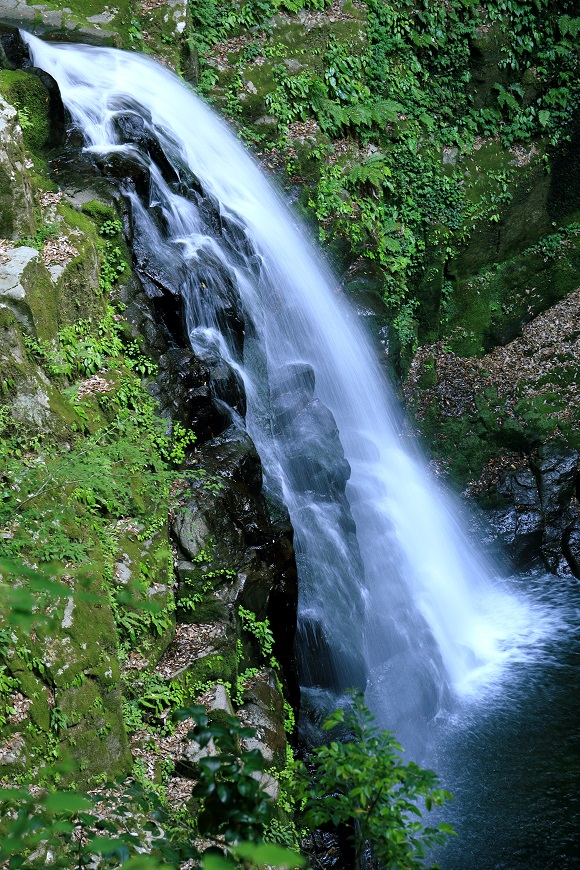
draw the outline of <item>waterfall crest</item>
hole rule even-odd
[[[446,687],[460,686],[475,670],[502,656],[503,635],[481,604],[490,590],[489,568],[466,541],[455,513],[408,438],[403,440],[395,401],[369,342],[320,257],[313,250],[278,195],[228,129],[176,76],[143,56],[105,48],[45,43],[25,34],[35,63],[56,78],[65,104],[95,159],[120,152],[145,162],[149,180],[146,196],[127,188],[135,234],[148,249],[156,270],[180,286],[191,344],[198,353],[221,358],[244,386],[247,402],[246,425],[262,459],[266,489],[286,503],[294,527],[299,573],[299,636],[302,683],[314,691],[368,685],[368,698],[386,726],[399,729],[409,717],[428,719],[436,713]],[[122,134],[120,119],[132,112],[160,146],[164,157],[138,153]],[[222,221],[218,233],[207,221],[207,199],[216,203]],[[513,611],[512,597],[496,588],[495,599]],[[243,331],[233,322],[242,311]],[[197,192],[188,172],[200,183]]]

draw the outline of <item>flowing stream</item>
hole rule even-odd
[[[83,132],[87,151],[101,166],[125,160],[138,167],[143,182],[120,184],[130,207],[134,239],[145,254],[140,274],[154,296],[164,286],[182,298],[191,347],[205,360],[220,359],[245,390],[247,410],[243,421],[239,407],[226,409],[233,424],[246,426],[261,456],[267,493],[286,504],[294,527],[299,576],[298,650],[303,697],[316,708],[351,686],[366,688],[368,701],[382,725],[396,731],[418,754],[429,733],[445,771],[454,779],[446,747],[453,745],[449,729],[455,734],[498,694],[489,687],[510,684],[508,675],[530,666],[560,625],[554,606],[503,582],[464,537],[460,515],[430,475],[409,438],[403,438],[397,408],[374,351],[323,262],[309,244],[284,203],[228,129],[176,76],[141,55],[109,49],[42,42],[25,34],[35,64],[55,77],[75,125]],[[453,866],[494,867],[493,863],[460,863]]]

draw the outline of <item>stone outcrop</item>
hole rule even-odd
[[[56,753],[77,761],[76,782],[84,783],[129,772],[135,758],[145,759],[155,777],[164,759],[151,760],[147,742],[130,719],[139,697],[156,685],[164,698],[174,691],[191,703],[210,684],[220,698],[230,681],[232,698],[260,728],[259,742],[271,766],[283,767],[287,755],[281,683],[297,704],[293,656],[297,590],[291,526],[283,511],[277,509],[275,522],[261,493],[261,463],[245,431],[231,428],[227,405],[243,416],[246,400],[240,381],[225,363],[212,357],[199,359],[185,346],[176,346],[178,313],[149,299],[137,279],[126,272],[120,295],[126,304],[127,327],[146,354],[159,362],[159,375],[150,387],[170,428],[177,421],[198,433],[198,449],[191,455],[179,489],[172,524],[177,556],[177,588],[168,570],[167,502],[157,500],[147,518],[152,530],[127,517],[115,532],[115,553],[93,549],[93,563],[78,582],[74,565],[66,581],[75,588],[51,633],[33,632],[30,641],[15,635],[4,666],[16,689],[0,743],[0,774],[25,776],[41,764],[48,740]],[[2,99],[1,171],[6,172],[6,199],[2,201],[5,241],[0,244],[0,405],[2,426],[22,426],[23,437],[49,438],[66,447],[104,422],[103,411],[126,373],[86,378],[76,395],[85,397],[84,412],[47,363],[53,353],[58,364],[59,330],[96,328],[108,312],[100,278],[105,248],[98,227],[115,217],[113,197],[100,191],[94,177],[66,189],[67,172],[62,172],[62,191],[35,193],[31,179],[34,158],[25,148],[16,110]],[[275,633],[276,676],[255,635],[244,627],[237,613],[240,607]],[[118,650],[119,624],[136,638],[133,649]],[[59,492],[55,485],[37,505],[39,516]],[[140,601],[153,609],[156,618],[144,619]],[[269,774],[263,784],[275,798],[276,784]],[[14,72],[18,84],[27,85],[25,73]],[[143,484],[137,471],[133,482],[137,493]],[[101,595],[105,574],[111,597]],[[12,540],[13,530],[3,530],[4,540]],[[55,102],[46,92],[46,111]],[[36,77],[33,88],[45,87]]]
[[[31,183],[26,168],[27,158],[25,154],[21,128],[17,110],[0,96],[0,237],[9,238],[31,235],[35,227],[34,212],[35,200]]]
[[[236,677],[235,646],[239,631],[236,613],[240,605],[254,613],[259,621],[268,619],[276,640],[274,652],[287,676],[291,697],[296,702],[297,690],[293,680],[293,642],[296,623],[297,581],[290,522],[287,517],[274,524],[269,517],[266,503],[261,493],[261,464],[251,440],[243,430],[231,427],[218,437],[207,442],[190,456],[191,482],[181,493],[171,528],[177,544],[178,608],[181,598],[206,589],[204,601],[192,611],[191,622],[224,622],[228,627],[225,640],[230,670],[226,678]],[[201,476],[194,473],[197,465],[202,471]]]
[[[577,501],[579,442],[576,428],[580,413],[580,398],[576,381],[579,326],[578,306],[580,291],[576,291],[525,326],[521,337],[481,358],[461,358],[440,345],[422,348],[416,355],[405,389],[406,398],[430,438],[436,460],[485,509],[491,526],[489,541],[500,542],[517,567],[540,565],[563,576],[578,575],[578,512]]]
[[[490,539],[500,542],[518,567],[526,568],[543,563],[548,570],[560,576],[573,576],[580,579],[579,567],[578,532],[580,525],[580,510],[577,497],[580,484],[580,453],[561,444],[549,442],[539,450],[536,456],[516,470],[502,475],[496,487],[497,495],[506,502],[504,507],[488,511],[487,516],[491,528]]]

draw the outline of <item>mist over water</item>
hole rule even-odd
[[[280,197],[228,129],[176,76],[141,55],[85,46],[46,44],[25,34],[35,64],[55,77],[75,125],[84,133],[87,152],[98,158],[115,153],[136,156],[136,146],[122,142],[117,121],[125,113],[137,114],[162,149],[180,183],[170,184],[151,155],[137,155],[149,172],[148,200],[127,187],[134,232],[160,273],[168,275],[183,297],[191,346],[202,357],[220,358],[244,385],[247,403],[245,424],[261,456],[267,493],[286,504],[293,524],[299,575],[298,653],[304,700],[315,706],[331,706],[350,685],[365,689],[368,702],[380,721],[420,755],[430,740],[429,762],[458,785],[464,813],[481,785],[464,786],[457,765],[465,750],[470,758],[498,756],[476,736],[493,721],[509,725],[508,707],[522,705],[521,686],[528,685],[534,668],[549,669],[555,642],[570,622],[556,601],[495,576],[496,572],[465,537],[461,515],[431,475],[411,440],[401,436],[400,414],[372,347],[319,255],[313,250]],[[460,856],[452,867],[525,867],[520,863],[495,863]],[[223,220],[219,233],[208,226],[206,202],[216,202]],[[185,190],[193,176],[202,188],[195,196]],[[243,341],[235,327],[235,308],[243,319]],[[244,425],[237,410],[230,409],[232,423]]]

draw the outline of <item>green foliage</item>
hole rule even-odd
[[[295,14],[304,8],[323,10],[332,0],[244,0],[240,3],[229,0],[222,2],[215,0],[190,0],[190,12],[192,23],[192,38],[202,55],[214,44],[223,40],[241,28],[268,28],[270,20],[278,10],[284,10]]]
[[[116,220],[108,219],[101,224],[100,233],[106,240],[100,244],[101,256],[101,266],[99,278],[99,286],[103,293],[109,294],[127,270],[128,265],[121,247],[122,222]]]
[[[274,643],[274,637],[269,626],[269,620],[259,621],[253,612],[240,606],[238,612],[242,625],[243,629],[255,637],[259,645],[261,654],[266,658],[271,654]]]
[[[196,442],[196,436],[192,430],[186,430],[179,421],[175,421],[172,425],[171,440],[170,445],[166,452],[167,459],[176,465],[180,465],[184,460],[189,448]]]
[[[503,141],[507,144],[546,131],[554,145],[566,135],[566,126],[580,103],[580,93],[576,71],[579,57],[577,36],[580,26],[580,18],[571,16],[566,12],[574,10],[574,5],[565,1],[553,5],[544,0],[516,0],[506,3],[496,0],[487,6],[486,12],[492,22],[498,22],[507,37],[502,44],[502,56],[498,67],[510,70],[516,80],[507,91],[500,85],[496,85],[503,126],[501,133]],[[530,83],[534,85],[535,99],[531,102],[525,90]]]
[[[114,868],[122,866],[128,870],[158,870],[178,866],[177,854],[158,825],[153,822],[148,824],[149,849],[154,853],[163,854],[171,863],[157,857],[142,854],[142,843],[138,835],[132,832],[135,814],[161,815],[162,808],[154,793],[145,791],[136,781],[122,789],[112,783],[108,786],[115,794],[115,814],[104,814],[95,807],[95,798],[72,791],[31,788],[0,789],[0,821],[4,834],[0,840],[0,863],[11,870],[22,868],[41,868],[47,865],[64,870],[89,867]],[[188,848],[182,855],[189,857],[197,852]],[[61,775],[61,769],[55,769],[54,777],[57,781]]]
[[[359,258],[374,260],[374,269],[383,273],[385,302],[405,357],[427,335],[430,341],[447,333],[444,262],[454,256],[481,221],[499,222],[512,194],[513,166],[500,173],[466,177],[467,160],[477,136],[508,145],[538,137],[556,143],[569,135],[569,122],[580,101],[577,71],[579,23],[572,0],[509,0],[480,5],[462,0],[434,4],[423,0],[411,6],[386,0],[366,0],[367,22],[359,31],[320,28],[320,38],[296,37],[285,23],[271,27],[271,17],[278,4],[273,0],[252,1],[241,6],[222,4],[211,12],[209,1],[194,6],[218,27],[204,45],[206,53],[213,43],[252,27],[252,39],[229,65],[224,110],[252,122],[255,109],[238,97],[249,79],[274,83],[265,95],[265,109],[278,120],[276,150],[284,155],[289,178],[310,181],[308,206],[318,221],[320,238],[344,269]],[[481,95],[473,78],[473,48],[488,36],[502,56],[496,87],[484,85]],[[314,119],[319,128],[314,149],[297,148],[295,133],[289,136],[289,125]],[[272,60],[266,76],[251,63],[260,55]],[[251,132],[260,148],[271,133],[255,126]],[[298,0],[282,6],[291,13],[304,5]],[[440,271],[433,274],[433,257],[442,255]],[[441,159],[446,150],[457,152],[451,159]]]
[[[19,688],[19,683],[6,672],[6,665],[0,665],[0,726],[6,725],[9,715],[14,712],[10,702],[10,697],[13,692]]]
[[[140,721],[159,721],[163,714],[168,710],[180,707],[186,702],[189,693],[184,685],[177,681],[168,681],[155,674],[148,673],[133,680],[129,688],[129,694],[135,695],[134,699],[128,702],[126,711],[126,721],[133,717]]]
[[[304,867],[306,863],[305,859],[294,851],[272,842],[257,843],[250,841],[230,846],[226,854],[217,850],[208,849],[204,854],[202,864],[203,870],[229,870],[233,867],[254,867],[267,869],[272,868],[299,868]]]
[[[0,658],[5,659],[12,648],[16,639],[13,629],[29,634],[40,625],[50,629],[54,627],[62,609],[62,599],[68,600],[73,594],[71,589],[58,581],[59,570],[54,566],[47,566],[42,570],[29,567],[19,560],[4,558],[0,558],[0,589],[3,614],[3,620],[10,628],[4,629],[0,635]]]
[[[449,793],[437,787],[437,778],[433,772],[422,769],[412,762],[404,764],[401,757],[401,748],[388,731],[378,731],[360,693],[352,695],[352,709],[335,711],[325,722],[322,728],[329,730],[341,725],[346,727],[349,739],[331,742],[314,750],[309,759],[310,769],[300,765],[300,794],[305,810],[304,823],[312,828],[327,824],[346,826],[354,846],[354,868],[362,867],[365,847],[370,845],[374,859],[382,866],[412,869],[423,866],[422,860],[430,848],[444,843],[453,832],[449,825],[442,823],[435,828],[422,826],[420,804],[428,811],[450,799]]]
[[[27,237],[19,239],[16,243],[17,246],[23,246],[32,247],[40,251],[42,250],[46,241],[56,237],[58,233],[58,225],[50,222],[42,222],[36,231],[33,237]]]
[[[128,29],[128,33],[129,39],[131,43],[134,47],[140,47],[143,41],[143,35],[140,21],[136,18],[132,16]]]
[[[118,357],[123,350],[123,345],[118,317],[109,305],[106,317],[96,326],[89,320],[80,320],[71,326],[63,327],[58,333],[58,347],[48,342],[38,342],[29,337],[25,338],[27,349],[36,361],[44,365],[48,374],[55,379],[62,375],[67,379],[80,376],[90,376],[104,368],[107,357]]]
[[[259,750],[244,750],[240,744],[241,740],[254,737],[255,731],[242,725],[236,716],[227,716],[224,721],[216,722],[209,719],[204,707],[193,706],[177,712],[177,719],[194,719],[195,726],[190,733],[202,750],[207,748],[208,752],[199,758],[196,774],[197,782],[192,795],[200,799],[201,805],[195,821],[200,835],[222,835],[226,843],[239,843],[242,839],[258,842],[262,839],[264,829],[271,817],[271,805],[256,775],[264,771],[264,760]],[[216,748],[210,752],[210,743]]]

